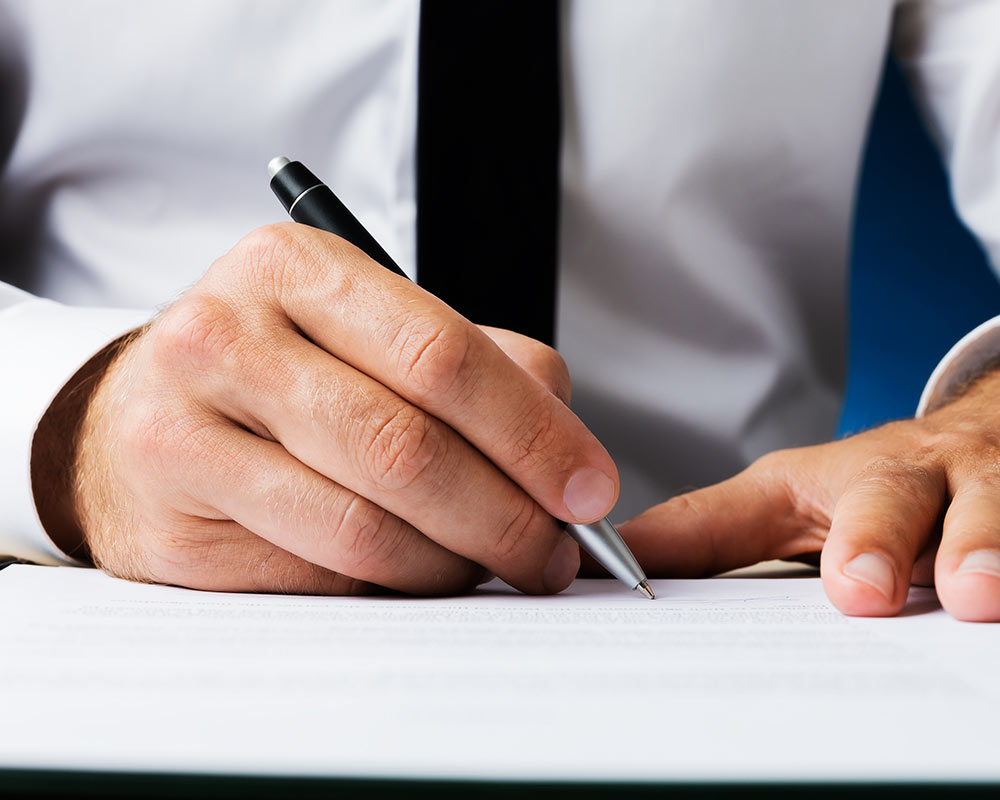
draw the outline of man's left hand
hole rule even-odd
[[[955,400],[923,418],[894,422],[837,442],[770,453],[734,477],[719,484],[676,497],[650,509],[620,527],[624,537],[651,576],[691,577],[712,574],[764,560],[819,556],[823,585],[832,603],[847,615],[891,616],[903,609],[910,584],[935,585],[943,607],[956,618],[973,621],[1000,621],[1000,373],[994,372],[979,380]]]

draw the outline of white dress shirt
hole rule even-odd
[[[723,479],[768,450],[826,440],[835,430],[844,370],[847,246],[860,153],[887,46],[895,44],[950,168],[958,211],[994,260],[1000,259],[1000,1],[922,2],[795,0],[634,0],[628,3],[577,0],[563,7],[564,149],[557,344],[574,376],[574,408],[611,451],[622,473],[622,498],[614,518],[626,518],[684,488]],[[0,157],[13,142],[0,187],[0,367],[6,385],[0,403],[0,551],[49,563],[64,559],[37,522],[28,471],[32,433],[50,400],[78,367],[111,338],[149,318],[252,228],[284,217],[267,187],[265,164],[277,153],[300,158],[323,177],[412,277],[415,246],[414,161],[418,4],[409,0],[318,2],[73,2],[0,0]],[[950,355],[941,380],[967,371],[1000,348],[995,325]]]

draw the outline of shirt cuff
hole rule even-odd
[[[150,311],[70,307],[47,300],[32,297],[0,312],[0,369],[8,389],[0,398],[0,507],[0,553],[44,564],[77,563],[54,544],[42,527],[35,505],[30,476],[32,442],[38,423],[52,401],[69,379],[93,356],[115,339],[149,320]]]
[[[975,376],[990,362],[1000,356],[1000,315],[981,324],[956,343],[939,363],[932,373],[921,396],[915,416],[920,417],[935,410],[945,404],[964,383]]]

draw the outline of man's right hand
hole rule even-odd
[[[566,405],[570,380],[555,351],[511,332],[482,330],[415,285],[384,269],[339,237],[288,222],[256,230],[215,263],[198,283],[115,356],[91,396],[79,432],[71,495],[73,516],[94,563],[119,576],[213,590],[346,594],[370,590],[372,584],[418,594],[461,593],[491,571],[525,593],[559,592],[573,580],[579,564],[578,548],[553,518],[587,523],[605,516],[617,497],[617,470],[606,451]]]

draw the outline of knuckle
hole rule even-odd
[[[429,417],[414,407],[401,404],[384,416],[374,416],[366,432],[366,441],[361,444],[369,473],[382,487],[392,490],[405,489],[423,477],[440,456],[445,443],[443,432]]]
[[[225,257],[220,272],[227,276],[235,272],[241,275],[243,290],[255,298],[260,306],[287,308],[305,303],[319,307],[348,303],[354,298],[370,293],[371,278],[362,275],[364,263],[371,260],[361,251],[342,238],[330,233],[296,223],[278,223],[257,229],[249,234]],[[389,274],[380,269],[377,275]]]
[[[991,431],[958,429],[934,432],[921,443],[915,454],[916,458],[923,461],[945,458],[951,463],[962,463],[967,464],[984,462],[993,466],[1000,458],[1000,436]]]
[[[935,471],[925,460],[916,457],[906,458],[893,455],[880,455],[867,460],[856,477],[859,483],[876,487],[883,487],[902,491],[912,488],[924,487],[935,479]]]
[[[217,297],[201,294],[194,294],[186,297],[166,311],[150,331],[153,357],[156,363],[169,367],[183,362],[196,369],[215,367],[233,356],[243,338],[242,326],[238,315],[231,305]]]
[[[236,248],[245,253],[256,253],[266,255],[297,241],[296,228],[290,222],[279,222],[261,226],[249,232],[238,241]]]
[[[123,462],[133,473],[140,474],[153,470],[162,473],[182,475],[190,474],[194,465],[203,462],[211,447],[205,439],[209,422],[200,413],[189,411],[176,411],[163,406],[151,404],[140,413],[134,415],[125,425]]]
[[[664,513],[678,519],[700,519],[711,512],[711,507],[703,501],[703,495],[697,490],[690,490],[672,497],[663,504]],[[715,567],[719,558],[719,541],[710,527],[697,537],[698,556],[695,561],[697,568],[693,571],[693,575],[707,577],[717,571]]]
[[[527,495],[521,494],[513,511],[505,520],[492,542],[490,550],[493,557],[498,563],[517,562],[523,554],[532,550],[540,532],[553,524],[551,519],[545,511]]]
[[[129,461],[129,468],[145,464],[162,464],[163,453],[171,447],[175,436],[174,420],[164,407],[151,405],[127,420],[124,425],[123,438],[126,457],[131,454]]]
[[[296,398],[295,404],[307,413],[313,430],[323,432],[338,431],[352,423],[363,425],[369,417],[369,410],[363,402],[357,400],[357,391],[345,391],[339,381],[332,381],[329,375],[321,370],[307,369],[298,370],[277,366],[271,373],[270,377],[274,385],[282,387],[288,396]]]
[[[560,437],[557,423],[551,403],[546,399],[538,403],[530,412],[519,417],[517,422],[518,432],[514,435],[510,453],[511,465],[515,470],[532,472],[537,471],[551,461]]]
[[[756,495],[769,498],[771,507],[776,518],[786,522],[798,520],[827,525],[831,511],[831,499],[823,489],[822,481],[803,480],[802,456],[809,448],[788,448],[770,452],[756,459],[744,473]]]
[[[304,264],[311,264],[314,260],[306,258],[307,250],[303,233],[298,226],[286,222],[271,224],[257,228],[242,238],[231,251],[230,256],[238,263],[241,275],[249,285],[276,290],[285,284],[292,274],[298,272]]]
[[[704,504],[700,502],[696,491],[688,491],[669,498],[663,505],[664,511],[668,514],[679,517],[683,516],[696,517],[702,513],[705,509]]]
[[[354,578],[348,575],[333,571],[318,565],[304,562],[296,565],[295,571],[290,570],[288,576],[278,583],[278,591],[285,594],[306,594],[332,596],[367,596],[377,593],[378,587],[366,581]]]
[[[554,394],[560,397],[568,397],[571,381],[567,364],[560,354],[552,347],[536,341],[532,345],[530,360],[532,370],[550,390]]]
[[[398,334],[394,346],[398,355],[399,369],[406,383],[422,395],[440,401],[455,400],[475,373],[473,354],[474,350],[472,332],[469,326],[425,319],[405,322]]]
[[[781,449],[766,453],[756,458],[748,468],[748,471],[758,474],[765,474],[780,473],[784,472],[791,457],[793,451],[789,449]]]
[[[405,524],[382,508],[358,496],[353,496],[343,507],[338,519],[331,529],[333,533],[332,544],[335,551],[334,559],[337,571],[353,578],[393,561],[401,549],[405,538]]]
[[[982,471],[977,473],[971,481],[971,485],[974,490],[987,496],[996,497],[1000,497],[1000,470],[996,465],[992,465],[991,467]]]
[[[907,527],[897,514],[882,510],[881,498],[892,497],[894,501],[915,511],[926,509],[931,503],[936,504],[943,486],[940,469],[933,465],[894,456],[878,456],[868,460],[850,483],[851,493],[864,499],[870,505],[872,499],[877,502],[867,513],[877,516],[883,528],[883,537],[895,541],[905,541]]]
[[[787,479],[795,451],[791,449],[784,449],[770,452],[759,457],[753,461],[743,474],[763,491],[776,485],[786,486],[791,484]]]

